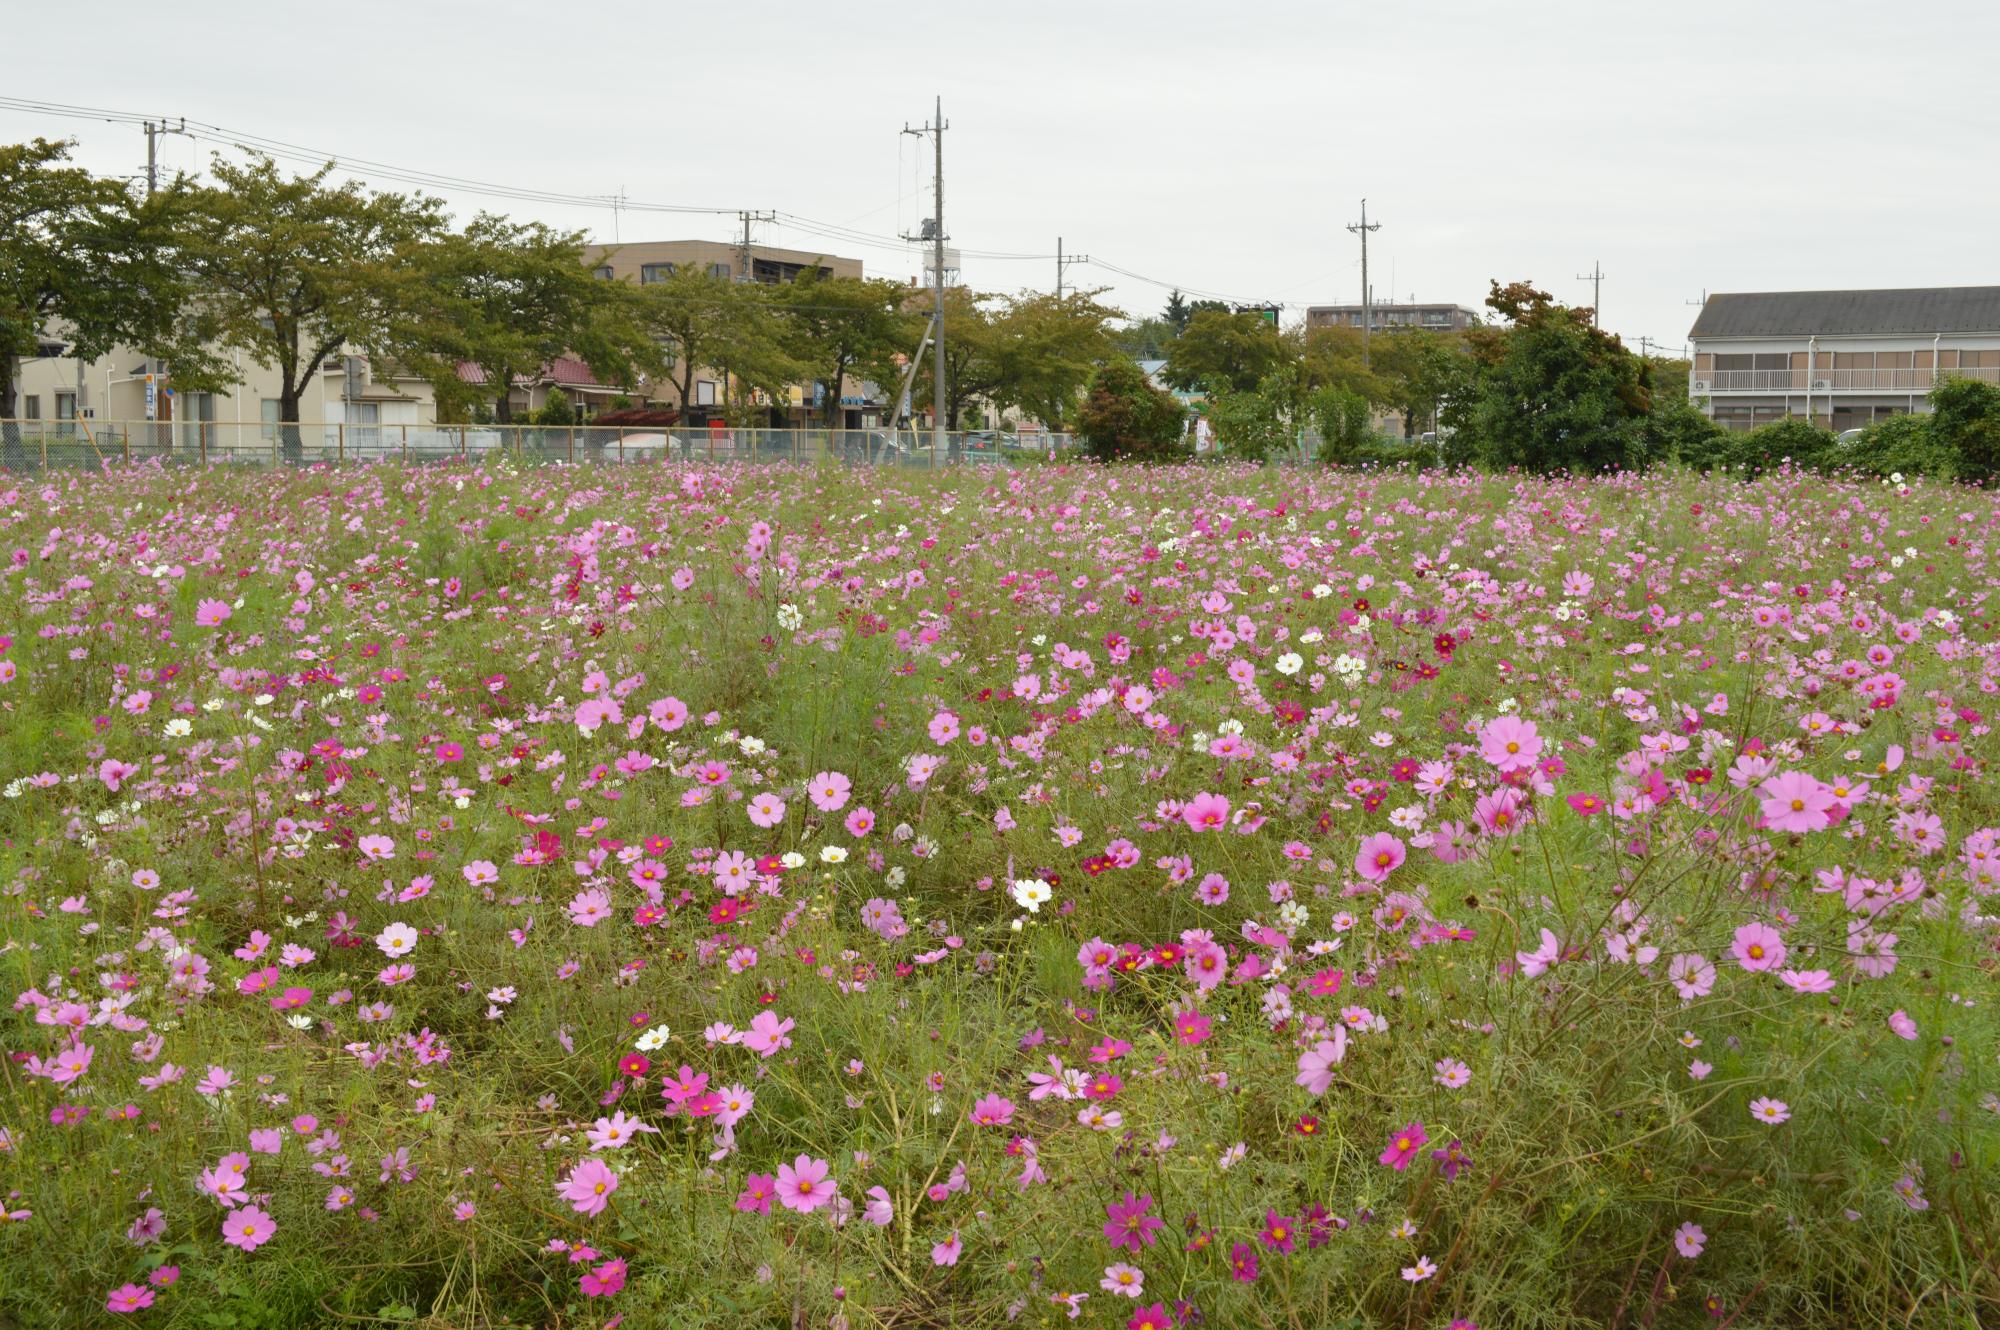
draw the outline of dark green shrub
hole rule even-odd
[[[1077,431],[1090,455],[1099,460],[1177,460],[1189,455],[1184,440],[1185,410],[1173,396],[1156,387],[1135,362],[1116,357],[1098,368],[1077,418]]]
[[[2000,386],[1976,380],[1952,376],[1937,382],[1930,394],[1932,409],[1928,424],[1932,440],[1954,458],[1958,475],[1985,483],[2000,473]]]

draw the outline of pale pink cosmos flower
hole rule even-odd
[[[1905,1040],[1914,1041],[1920,1036],[1917,1025],[1904,1009],[1897,1009],[1888,1019],[1889,1028],[1899,1037]]]
[[[1828,825],[1827,812],[1837,802],[1831,790],[1809,775],[1799,772],[1786,772],[1765,781],[1760,787],[1762,798],[1760,806],[1767,825],[1771,830],[1788,833],[1801,833],[1822,830]]]
[[[217,627],[231,618],[233,611],[229,603],[218,599],[201,599],[197,604],[195,620],[199,627]]]
[[[1705,1248],[1707,1236],[1704,1230],[1691,1221],[1681,1223],[1675,1232],[1673,1240],[1676,1249],[1683,1258],[1692,1260],[1699,1256]]]
[[[824,812],[836,812],[848,803],[851,782],[843,773],[823,771],[815,775],[808,784],[808,794],[815,807]]]
[[[275,1222],[260,1208],[253,1205],[235,1209],[224,1219],[223,1232],[226,1243],[247,1252],[253,1251],[271,1239],[276,1230]]]
[[[1392,834],[1381,832],[1364,839],[1357,852],[1354,862],[1355,872],[1366,880],[1379,883],[1386,880],[1394,870],[1406,861],[1406,851],[1402,841]]]
[[[1512,715],[1502,715],[1486,725],[1480,732],[1481,757],[1503,773],[1532,768],[1539,758],[1544,745],[1533,723]]]
[[[1331,1037],[1320,1041],[1299,1055],[1295,1082],[1315,1096],[1324,1094],[1332,1083],[1334,1067],[1344,1060],[1348,1039],[1346,1026],[1337,1024],[1332,1027]]]
[[[1784,1101],[1769,1097],[1759,1097],[1751,1102],[1749,1109],[1753,1119],[1771,1125],[1776,1125],[1789,1120],[1792,1111]]]
[[[787,1033],[794,1028],[795,1022],[790,1018],[781,1019],[769,1010],[758,1012],[747,1031],[741,1032],[740,1043],[768,1059],[784,1048],[792,1046]]]

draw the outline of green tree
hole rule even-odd
[[[1059,299],[1047,294],[1029,293],[1010,298],[993,328],[998,337],[999,382],[993,394],[998,403],[1021,410],[1057,432],[1064,429],[1074,414],[1083,392],[1099,364],[1116,356],[1108,326],[1118,312],[1097,302],[1095,292],[1076,292]]]
[[[1373,435],[1369,400],[1351,387],[1329,385],[1314,392],[1308,403],[1309,415],[1321,440],[1319,460],[1329,464],[1346,464],[1354,462]]]
[[[1401,414],[1406,439],[1434,426],[1444,398],[1466,385],[1473,367],[1462,337],[1426,329],[1403,329],[1375,340],[1372,349],[1372,370],[1376,381],[1375,400]]]
[[[423,300],[397,303],[404,316],[396,339],[407,361],[431,380],[441,401],[466,391],[456,369],[460,361],[481,367],[497,421],[511,421],[510,388],[516,376],[531,376],[565,353],[580,357],[603,382],[629,384],[661,363],[658,345],[644,330],[630,289],[601,281],[585,263],[583,233],[555,231],[539,223],[520,224],[482,213],[462,231],[416,247]]]
[[[1099,460],[1171,461],[1188,455],[1184,440],[1185,410],[1172,395],[1157,388],[1133,361],[1116,356],[1097,369],[1077,417],[1077,431],[1090,455]]]
[[[1468,438],[1475,457],[1489,467],[1586,473],[1644,465],[1645,422],[1651,409],[1648,367],[1615,337],[1593,326],[1589,310],[1563,306],[1523,281],[1503,288],[1495,281],[1486,303],[1510,323],[1505,327],[1472,329],[1468,335],[1477,365],[1470,391],[1448,403],[1444,423]]]
[[[824,385],[822,417],[830,427],[840,424],[842,381],[848,374],[889,360],[899,350],[908,350],[921,334],[922,320],[905,309],[906,285],[889,280],[822,276],[810,268],[783,291],[780,299],[786,321],[784,348]]]
[[[1165,359],[1178,330],[1166,319],[1154,317],[1132,321],[1110,332],[1110,336],[1117,349],[1134,360]]]
[[[1215,394],[1254,391],[1262,380],[1290,355],[1279,330],[1253,313],[1238,314],[1219,309],[1197,308],[1171,349],[1163,378],[1177,389]]]
[[[422,354],[421,311],[430,307],[420,249],[443,231],[442,203],[432,198],[368,191],[355,182],[330,184],[331,163],[306,176],[286,176],[268,156],[237,165],[217,156],[211,169],[216,183],[191,197],[195,224],[184,237],[180,254],[218,345],[239,350],[279,375],[279,413],[286,452],[299,456],[300,400],[327,357],[348,344],[391,359]]]
[[[699,370],[726,371],[730,381],[774,393],[807,371],[786,347],[789,330],[784,312],[775,305],[773,291],[790,292],[793,288],[771,288],[715,276],[700,264],[684,264],[661,281],[638,287],[641,321],[665,348],[668,378],[677,390],[683,409],[694,400],[694,383]]]
[[[26,144],[0,145],[0,420],[17,415],[18,364],[50,343],[60,343],[69,355],[91,360],[120,344],[174,363],[177,386],[196,389],[221,385],[220,363],[203,348],[199,320],[187,297],[173,253],[183,224],[181,191],[171,187],[153,200],[140,199],[127,182],[102,179],[67,163],[71,143],[36,139]]]
[[[1161,319],[1171,330],[1171,336],[1178,336],[1187,326],[1191,313],[1189,304],[1178,289],[1173,289],[1163,310]]]

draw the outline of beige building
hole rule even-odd
[[[21,363],[17,406],[23,419],[72,422],[79,416],[98,422],[156,422],[162,442],[196,447],[203,424],[220,426],[209,434],[243,440],[276,438],[280,403],[280,375],[240,353],[233,354],[234,368],[241,381],[226,392],[176,392],[169,367],[148,361],[142,354],[121,348],[94,361],[81,363],[70,357],[33,358]],[[429,383],[407,375],[377,373],[366,356],[330,356],[308,386],[299,406],[302,426],[422,425],[436,422],[435,400]]]

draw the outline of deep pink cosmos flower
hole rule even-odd
[[[746,1177],[743,1189],[735,1203],[735,1208],[741,1212],[752,1212],[769,1215],[771,1201],[776,1194],[776,1182],[772,1175],[754,1173]]]
[[[1011,1100],[998,1094],[989,1094],[976,1101],[970,1113],[970,1120],[977,1125],[990,1126],[1005,1126],[1012,1122],[1016,1106]]]
[[[1379,1162],[1398,1171],[1406,1170],[1419,1153],[1420,1149],[1429,1139],[1421,1122],[1413,1122],[1394,1135],[1379,1158]]]
[[[614,1259],[598,1266],[580,1277],[580,1290],[588,1297],[610,1297],[621,1291],[626,1281],[627,1263],[622,1259]]]
[[[830,1163],[800,1153],[792,1164],[780,1164],[776,1177],[775,1189],[778,1200],[786,1209],[801,1213],[810,1213],[833,1201],[838,1185],[829,1179]]]

